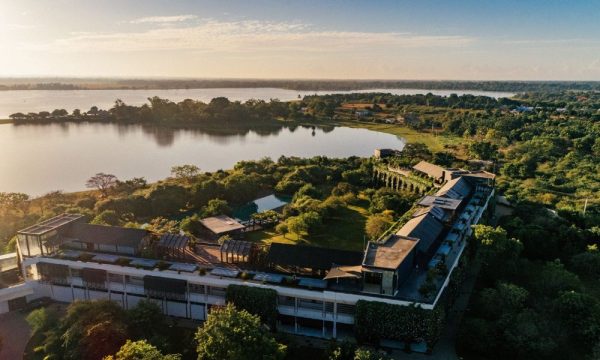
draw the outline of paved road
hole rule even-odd
[[[31,335],[31,331],[29,326],[25,320],[25,315],[17,311],[0,315],[0,336],[3,340],[2,350],[0,352],[0,360],[15,360],[22,359],[25,348]]]

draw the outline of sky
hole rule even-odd
[[[600,0],[538,0],[366,1],[309,0],[305,1],[229,0],[212,1],[170,0],[0,0],[0,77],[29,76],[233,78],[387,79],[516,80],[600,80]]]

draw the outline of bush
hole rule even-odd
[[[596,252],[588,252],[581,253],[576,255],[571,258],[571,267],[574,272],[581,276],[591,278],[597,278],[600,274],[600,253]]]
[[[241,285],[228,285],[226,292],[226,301],[235,305],[238,309],[247,311],[252,314],[259,316],[264,323],[274,328],[278,314],[277,307],[277,291],[270,289],[265,289]]]
[[[356,305],[355,324],[355,332],[357,339],[362,342],[378,343],[382,339],[388,339],[401,341],[408,343],[424,340],[430,350],[439,338],[443,326],[444,314],[440,309],[428,310],[423,309],[417,306],[405,306],[359,300]]]
[[[93,209],[96,203],[96,199],[92,197],[87,197],[79,200],[76,204],[77,206],[82,208]]]

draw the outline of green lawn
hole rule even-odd
[[[314,235],[301,238],[296,234],[292,233],[286,234],[285,237],[275,232],[274,229],[270,229],[248,233],[246,239],[267,244],[274,242],[293,244],[304,244],[316,246],[349,250],[362,251],[364,246],[363,239],[365,224],[367,218],[369,214],[367,209],[368,203],[364,201],[357,205],[350,205],[343,209],[334,217],[326,220],[319,231]]]

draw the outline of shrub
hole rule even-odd
[[[444,315],[442,309],[426,310],[416,306],[405,306],[359,300],[356,305],[355,324],[355,333],[358,340],[362,342],[378,343],[382,339],[389,339],[401,341],[408,343],[422,340],[426,341],[428,348],[432,348],[435,343],[439,338],[443,325]]]
[[[264,323],[272,327],[275,326],[277,315],[277,291],[270,289],[264,289],[241,285],[228,285],[226,292],[226,301],[234,304],[236,308],[245,310],[252,314],[259,316]]]

